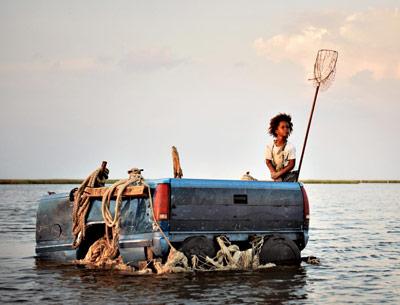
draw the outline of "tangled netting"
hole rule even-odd
[[[216,237],[220,249],[215,257],[213,258],[206,257],[206,262],[204,267],[200,266],[196,269],[203,270],[237,270],[260,269],[269,268],[276,265],[272,263],[260,264],[259,256],[263,245],[264,240],[263,237],[255,238],[251,243],[251,248],[241,251],[237,245],[233,244],[224,236]],[[193,266],[196,266],[198,259],[195,255],[192,259]]]
[[[331,85],[335,78],[336,70],[336,65],[338,57],[338,52],[334,50],[322,49],[318,51],[316,59],[314,66],[314,76],[311,80],[313,81],[315,87],[320,87],[321,90],[326,90]]]
[[[259,261],[259,256],[263,243],[263,238],[255,239],[251,244],[251,248],[241,251],[238,246],[233,244],[224,236],[221,236],[216,238],[218,244],[220,248],[215,257],[211,258],[207,256],[205,257],[199,257],[195,255],[192,255],[190,264],[185,254],[173,248],[171,248],[167,261],[165,264],[158,262],[154,264],[157,274],[199,271],[219,271],[236,270],[263,269],[275,266],[273,263],[269,263],[261,265]]]

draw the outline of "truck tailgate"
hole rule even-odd
[[[250,181],[230,180],[176,179],[171,179],[171,205],[170,228],[171,232],[206,231],[276,231],[296,231],[302,229],[303,221],[303,199],[299,183],[285,183]]]

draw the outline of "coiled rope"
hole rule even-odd
[[[105,233],[103,237],[99,239],[91,245],[84,259],[75,262],[82,264],[89,264],[97,266],[111,266],[114,268],[133,271],[134,268],[124,264],[122,258],[119,254],[119,240],[120,230],[121,208],[124,190],[129,186],[137,186],[142,185],[146,187],[148,192],[148,196],[154,224],[157,229],[162,235],[168,244],[170,248],[169,258],[166,264],[159,262],[154,263],[157,273],[162,273],[171,272],[177,265],[182,264],[186,269],[188,266],[187,259],[185,255],[175,249],[162,229],[155,217],[153,201],[150,186],[145,181],[140,169],[134,168],[129,171],[129,178],[120,180],[107,188],[102,197],[102,201],[101,210],[105,225]],[[80,196],[82,203],[76,206],[81,206],[80,218],[74,217],[74,227],[85,228],[85,219],[89,206],[90,201],[88,196],[85,197],[84,192],[85,187],[95,185],[89,182],[96,180],[99,170],[95,170],[82,184],[77,191],[77,196]],[[114,217],[110,210],[111,196],[117,191],[115,203]],[[152,271],[148,268],[138,271],[142,273],[148,273]],[[82,238],[79,239],[79,246],[85,234],[81,234]]]
[[[107,162],[103,161],[102,166],[90,174],[82,183],[77,190],[74,198],[74,202],[72,216],[72,231],[74,238],[73,244],[73,248],[78,248],[82,241],[84,240],[86,231],[86,216],[89,209],[90,203],[90,197],[85,194],[85,187],[99,187],[104,186],[109,172],[106,166]]]

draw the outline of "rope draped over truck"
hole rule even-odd
[[[82,183],[76,191],[74,201],[72,216],[72,231],[74,238],[73,244],[73,248],[78,248],[82,241],[85,237],[86,227],[86,216],[90,206],[90,198],[85,192],[86,187],[99,187],[104,186],[107,178],[108,178],[109,170],[106,168],[107,162],[103,161],[101,167],[97,169],[88,176]]]
[[[93,243],[90,247],[84,259],[77,261],[80,264],[89,264],[97,266],[112,266],[118,269],[129,270],[135,269],[124,264],[121,256],[119,256],[119,242],[120,228],[122,199],[125,189],[129,186],[145,186],[147,190],[155,227],[158,229],[170,247],[170,251],[167,263],[155,262],[155,267],[158,273],[162,273],[171,272],[175,266],[180,264],[184,267],[187,267],[187,260],[186,256],[172,245],[155,218],[153,202],[150,186],[145,183],[145,180],[141,173],[142,169],[134,168],[128,171],[129,175],[129,179],[123,179],[116,182],[105,190],[102,197],[101,211],[105,225],[105,232],[104,236]],[[108,174],[108,170],[103,166],[96,170],[85,179],[76,192],[74,200],[73,218],[73,232],[75,239],[73,245],[77,249],[85,237],[86,219],[90,204],[90,198],[85,192],[86,187],[91,187],[100,186],[105,184],[105,180],[102,180],[103,171]],[[111,196],[117,191],[115,203],[114,218],[112,215],[110,209]],[[152,271],[145,267],[144,273]]]
[[[91,263],[97,265],[122,265],[122,259],[119,255],[119,246],[120,224],[121,213],[122,195],[126,188],[131,185],[139,185],[143,184],[143,178],[140,173],[140,169],[132,169],[129,173],[130,175],[128,179],[123,179],[118,181],[111,186],[107,188],[102,197],[102,202],[101,209],[103,218],[105,225],[105,232],[104,236],[92,244],[87,254],[83,260],[84,263]],[[110,209],[111,196],[117,190],[117,194],[115,202],[114,218],[112,215]]]

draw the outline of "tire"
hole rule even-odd
[[[263,246],[260,253],[260,263],[263,264],[269,263],[273,263],[277,265],[300,265],[301,259],[300,251],[297,245],[291,240],[283,236],[277,235],[273,235],[265,238]]]
[[[180,251],[183,252],[188,259],[191,265],[191,260],[193,255],[196,255],[199,259],[200,262],[204,262],[204,258],[207,256],[213,258],[216,254],[216,248],[213,241],[209,239],[204,236],[193,236],[195,237],[190,237],[184,240],[181,247],[180,246]]]

